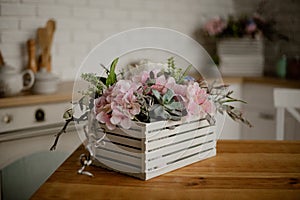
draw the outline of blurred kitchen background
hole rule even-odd
[[[27,64],[27,58],[26,41],[30,38],[36,38],[36,31],[38,27],[44,26],[47,20],[51,18],[55,19],[57,24],[52,51],[53,72],[59,75],[62,80],[70,80],[74,79],[77,70],[87,53],[100,42],[113,34],[132,28],[148,26],[154,26],[170,28],[186,34],[196,39],[202,44],[208,46],[213,44],[201,39],[197,36],[197,32],[206,21],[213,17],[218,16],[227,18],[229,14],[237,15],[243,13],[252,14],[258,6],[259,0],[152,0],[150,1],[142,0],[50,0],[1,0],[0,25],[0,48],[4,57],[6,62],[19,69],[24,68]],[[300,27],[300,2],[296,0],[279,1],[281,0],[272,0],[267,2],[264,16],[273,17],[277,22],[276,27],[279,31],[289,37],[292,42],[279,41],[277,40],[272,42],[266,41],[265,56],[265,73],[270,75],[274,74],[275,63],[283,54],[291,58],[299,55]]]
[[[73,81],[83,59],[99,43],[115,33],[134,28],[150,26],[170,28],[185,33],[196,40],[205,47],[213,58],[216,53],[216,42],[202,35],[199,31],[208,20],[216,16],[226,18],[230,15],[251,14],[257,9],[260,0],[0,0],[0,48],[5,62],[17,70],[16,75],[28,67],[28,39],[34,39],[38,48],[37,29],[44,26],[50,18],[56,22],[51,53],[52,76],[36,76],[35,85],[39,86],[35,92],[21,92],[12,96],[0,98],[0,186],[3,199],[28,199],[32,194],[49,176],[81,143],[73,125],[68,129],[69,134],[63,135],[56,151],[50,153],[49,149],[53,142],[55,134],[59,131],[63,124],[62,114],[70,105]],[[239,139],[272,140],[278,139],[276,135],[276,108],[273,94],[274,88],[300,88],[299,44],[300,38],[300,0],[268,0],[263,15],[273,19],[278,23],[274,26],[278,31],[288,37],[290,41],[278,40],[269,41],[264,39],[264,58],[263,73],[255,77],[239,75],[224,76],[224,80],[234,92],[234,96],[245,100],[249,104],[239,106],[244,110],[246,117],[255,127],[251,128],[237,123],[226,117],[224,123],[218,124],[220,139]],[[300,139],[299,129],[300,125],[291,114],[286,113],[284,139],[291,140]],[[277,72],[278,65],[291,69],[293,77],[285,76],[278,77]],[[60,86],[56,88],[54,75],[60,79]],[[40,55],[40,51],[36,49],[35,56]],[[40,94],[41,90],[48,94]]]

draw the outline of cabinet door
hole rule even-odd
[[[260,84],[256,84],[250,83],[252,84],[244,84],[243,89],[243,94],[244,100],[248,103],[244,105],[245,115],[254,127],[250,128],[245,126],[242,127],[242,139],[246,139],[257,140],[255,139],[271,140],[276,139],[276,110],[274,106],[273,95],[273,91],[274,87],[267,85]]]
[[[264,110],[264,111],[257,109],[247,109],[246,111],[245,109],[247,119],[250,121],[253,126],[252,128],[245,126],[242,127],[242,139],[253,140],[272,140],[276,139],[276,127],[275,114],[274,110]]]

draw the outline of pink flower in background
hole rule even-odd
[[[209,21],[204,25],[204,29],[210,36],[214,36],[220,34],[218,33],[222,33],[222,31],[226,28],[227,24],[226,23],[221,17],[218,16],[214,18]]]
[[[246,26],[246,33],[251,34],[257,31],[257,27],[256,23],[252,20],[250,21],[249,22]]]

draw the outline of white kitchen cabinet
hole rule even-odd
[[[276,140],[276,108],[274,107],[273,92],[274,88],[279,86],[251,83],[245,83],[242,88],[243,92],[243,99],[248,103],[244,106],[246,117],[253,125],[252,129],[246,126],[242,126],[242,130],[241,139],[266,140]],[[287,137],[284,139],[294,140],[300,138],[299,134],[297,135],[297,131],[300,127],[299,123],[297,123],[295,119],[287,113],[285,121],[285,132]]]
[[[253,126],[252,128],[246,127],[242,127],[242,139],[266,139],[264,140],[272,139],[276,139],[276,121],[275,119],[276,115],[276,111],[274,107],[273,94],[273,87],[269,85],[257,84],[251,83],[247,83],[243,85],[243,99],[248,103],[244,107],[247,119],[251,122]]]
[[[62,116],[63,112],[70,107],[70,102],[58,102],[56,103],[47,103],[13,107],[8,107],[0,108],[0,187],[1,185],[0,195],[4,199],[28,199],[39,187],[59,166],[82,142],[77,132],[73,123],[67,128],[67,133],[62,135],[59,141],[56,152],[49,150],[54,141],[56,135],[61,129],[64,123]]]

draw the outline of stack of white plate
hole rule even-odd
[[[259,39],[245,38],[231,38],[229,39],[224,39],[220,41],[217,45],[217,49],[220,60],[220,68],[223,75],[232,76],[237,76],[235,75],[244,76],[263,76],[264,60],[264,51],[263,40]]]

